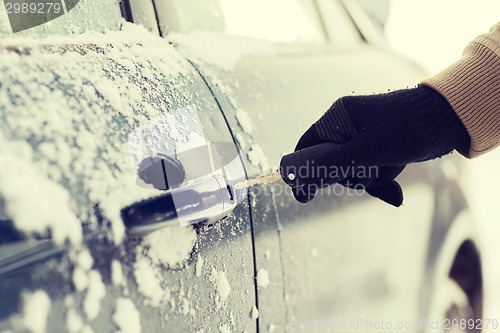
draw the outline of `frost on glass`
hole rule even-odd
[[[118,2],[113,1],[43,0],[6,0],[3,7],[0,11],[0,36],[15,37],[24,37],[28,36],[36,38],[52,35],[65,35],[78,34],[88,32],[96,32],[115,31],[119,30],[123,22]],[[36,13],[32,13],[33,5],[36,5]],[[9,14],[7,14],[7,6],[12,6]],[[23,3],[28,6],[23,9]]]

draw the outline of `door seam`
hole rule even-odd
[[[253,272],[253,280],[255,300],[255,305],[257,309],[259,309],[258,294],[258,287],[256,282],[257,270],[256,259],[255,236],[253,221],[253,216],[251,208],[251,203],[249,190],[247,188],[247,197],[248,211],[250,223],[251,241],[252,252]],[[236,142],[236,138],[231,128],[227,118],[214,92],[203,75],[201,73],[197,67],[193,62],[186,58],[186,60],[192,67],[201,78],[212,95],[223,117],[238,152],[239,157],[242,165],[245,172],[245,178],[248,179],[248,176],[245,165],[243,162],[241,152]],[[260,333],[260,324],[258,316],[256,319],[256,332]]]

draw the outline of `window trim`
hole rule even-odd
[[[363,10],[359,6],[354,0],[338,0],[345,10],[357,28],[362,37],[365,42],[374,46],[385,48],[387,47],[387,43],[383,37],[380,33],[380,31],[376,29],[372,22]]]
[[[325,29],[328,35],[328,43],[333,46],[343,46],[347,43],[342,42],[336,37],[338,33],[335,27],[336,23],[331,23],[336,21],[336,16],[341,15],[347,21],[342,25],[349,24],[351,27],[345,27],[352,31],[353,37],[348,39],[352,39],[352,43],[348,43],[348,45],[352,44],[353,46],[358,45],[362,45],[367,42],[358,26],[341,0],[313,0],[317,3],[318,9],[318,13],[322,18],[322,20],[325,24]],[[337,11],[337,7],[341,13],[335,14],[332,11]]]
[[[155,3],[151,0],[147,1],[133,0],[121,0],[119,5],[121,10],[122,16],[127,22],[135,23],[141,25],[156,35],[160,35],[160,30],[158,18]]]

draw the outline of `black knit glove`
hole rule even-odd
[[[326,142],[342,144],[335,153],[320,157],[313,162],[315,167],[333,167],[355,177],[341,178],[341,172],[329,178],[306,179],[306,186],[293,189],[294,195],[297,200],[304,203],[312,200],[318,188],[337,183],[353,188],[363,187],[369,194],[397,207],[402,204],[403,194],[400,185],[394,180],[409,163],[430,160],[449,153],[455,149],[468,147],[470,138],[462,123],[444,97],[430,87],[421,85],[416,88],[397,91],[385,94],[366,96],[350,96],[341,98],[334,103],[326,113],[303,134],[294,150],[298,150]],[[359,173],[362,167],[373,172]],[[348,168],[356,168],[357,172],[350,172]]]

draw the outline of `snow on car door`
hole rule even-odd
[[[90,330],[97,332],[108,332],[116,329],[147,332],[239,331],[256,331],[255,322],[249,315],[255,303],[253,258],[248,203],[242,200],[226,218],[222,209],[209,226],[173,226],[156,231],[144,237],[130,235],[126,230],[148,216],[148,228],[169,218],[163,200],[167,195],[164,188],[149,186],[138,175],[134,158],[137,148],[147,153],[169,153],[176,146],[170,162],[191,149],[210,147],[210,158],[198,154],[189,166],[181,163],[180,170],[187,175],[195,169],[201,176],[207,166],[212,172],[216,163],[213,152],[218,149],[218,156],[231,155],[216,178],[210,178],[210,184],[225,184],[216,195],[203,197],[203,204],[231,191],[229,180],[244,177],[243,169],[228,127],[210,91],[194,68],[164,40],[135,25],[125,23],[121,31],[65,37],[55,36],[42,39],[16,38],[0,43],[0,115],[1,119],[0,154],[3,164],[0,174],[0,217],[3,230],[12,225],[26,235],[0,241],[0,329],[29,330],[54,332]],[[200,202],[184,203],[186,209],[200,207]],[[147,145],[136,145],[137,138],[147,138]],[[137,129],[144,135],[133,136]]]

